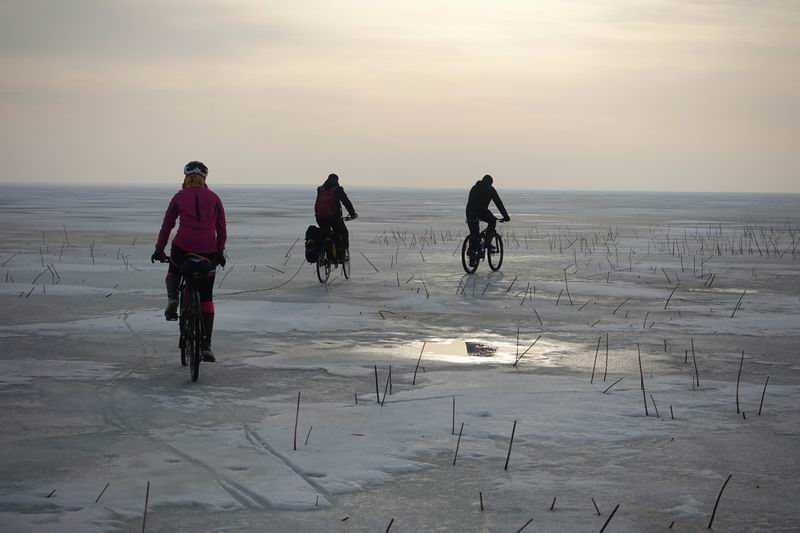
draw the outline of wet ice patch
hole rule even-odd
[[[0,361],[0,386],[7,386],[29,384],[33,379],[42,378],[47,378],[59,380],[104,380],[109,379],[117,373],[119,365],[111,363],[92,361],[59,360],[49,359],[42,360],[36,359],[8,359]]]

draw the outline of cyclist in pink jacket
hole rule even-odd
[[[180,224],[172,243],[170,255],[171,261],[166,278],[166,284],[168,299],[165,315],[167,320],[178,320],[178,290],[181,274],[178,265],[183,263],[187,254],[195,254],[208,258],[211,262],[209,272],[199,289],[205,334],[202,350],[202,357],[204,361],[214,362],[215,358],[211,348],[211,337],[214,319],[213,288],[216,271],[216,265],[225,266],[226,262],[224,251],[227,236],[225,215],[223,205],[219,197],[206,186],[208,168],[200,161],[191,161],[184,168],[184,180],[182,189],[174,195],[166,211],[151,261],[166,261],[165,250],[172,229],[179,218]]]

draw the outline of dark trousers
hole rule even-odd
[[[205,338],[204,341],[204,348],[210,348],[211,338],[215,312],[213,300],[213,288],[216,272],[215,267],[211,266],[208,274],[201,277],[198,289],[200,300],[200,306],[203,317]],[[178,289],[181,281],[182,273],[178,267],[170,263],[165,282],[169,299],[178,299]],[[181,264],[185,261],[187,253],[173,244],[170,254],[173,263]]]
[[[333,219],[323,220],[317,219],[317,223],[324,234],[331,233],[338,236],[345,250],[349,250],[349,234],[345,223],[342,217],[340,217]]]
[[[471,238],[470,243],[470,248],[472,252],[478,249],[480,230],[480,221],[487,223],[486,236],[485,242],[488,246],[494,234],[497,221],[493,214],[488,208],[481,212],[466,212],[467,223],[470,233]]]
[[[212,267],[207,276],[202,276],[198,289],[201,305],[203,312],[213,312],[213,287],[216,271]],[[170,262],[166,280],[167,294],[170,299],[178,299],[178,289],[181,279],[181,270]],[[187,253],[173,244],[170,255],[173,263],[182,264],[185,260]]]

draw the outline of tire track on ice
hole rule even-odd
[[[307,484],[314,489],[317,494],[322,496],[327,499],[329,503],[333,504],[335,500],[331,493],[310,476],[304,473],[302,469],[287,457],[272,446],[259,434],[254,430],[232,409],[207,395],[204,391],[200,390],[201,394],[207,399],[232,415],[244,429],[245,437],[255,448],[260,453],[271,457],[280,461],[290,470]]]
[[[240,483],[220,473],[207,463],[138,427],[128,418],[123,415],[117,407],[116,400],[117,394],[120,388],[145,362],[149,356],[157,355],[158,351],[155,347],[146,342],[136,330],[128,323],[128,317],[132,312],[125,312],[118,316],[138,344],[142,354],[132,362],[126,358],[125,367],[113,376],[102,385],[104,390],[97,392],[101,416],[107,424],[119,430],[140,436],[181,459],[186,463],[206,472],[220,489],[245,508],[259,510],[272,508],[269,502],[256,492],[249,489]]]
[[[269,443],[254,430],[251,429],[248,424],[243,424],[246,436],[248,440],[259,448],[261,452],[272,456],[280,460],[291,470],[313,488],[317,493],[321,493],[332,505],[335,501],[331,493],[311,477],[307,475],[294,463],[283,454],[274,449]]]
[[[155,444],[163,450],[167,451],[181,459],[186,463],[205,471],[220,488],[244,507],[250,509],[269,509],[273,506],[255,491],[249,489],[240,483],[222,474],[206,462],[193,455],[186,453],[163,439],[153,435],[146,430],[139,427],[129,419],[121,414],[116,404],[116,393],[119,387],[115,386],[109,393],[108,402],[105,406],[108,410],[110,416],[118,428],[139,436]]]
[[[119,415],[109,408],[109,401],[116,393],[117,389],[143,365],[148,355],[156,355],[158,350],[144,341],[141,336],[128,322],[128,316],[134,311],[127,311],[117,315],[139,346],[141,353],[133,362],[130,358],[124,358],[123,368],[109,378],[95,381],[100,381],[100,388],[95,391],[101,416],[106,424],[119,430],[126,430],[124,422]]]

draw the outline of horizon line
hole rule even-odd
[[[646,189],[573,189],[518,187],[501,187],[501,190],[514,191],[565,192],[630,193],[685,194],[725,194],[746,195],[750,194],[767,195],[800,195],[800,191],[737,191],[715,190],[680,190]],[[0,186],[33,187],[45,187],[52,186],[69,188],[70,187],[162,187],[167,188],[173,185],[163,182],[114,182],[106,183],[94,181],[68,183],[47,181],[43,181],[23,182],[13,181],[5,182],[0,180]],[[456,186],[400,186],[366,185],[354,183],[346,187],[359,188],[394,190],[466,190],[473,184],[466,184],[462,187]],[[314,184],[264,183],[224,183],[222,187],[247,188],[295,188],[318,187]]]

